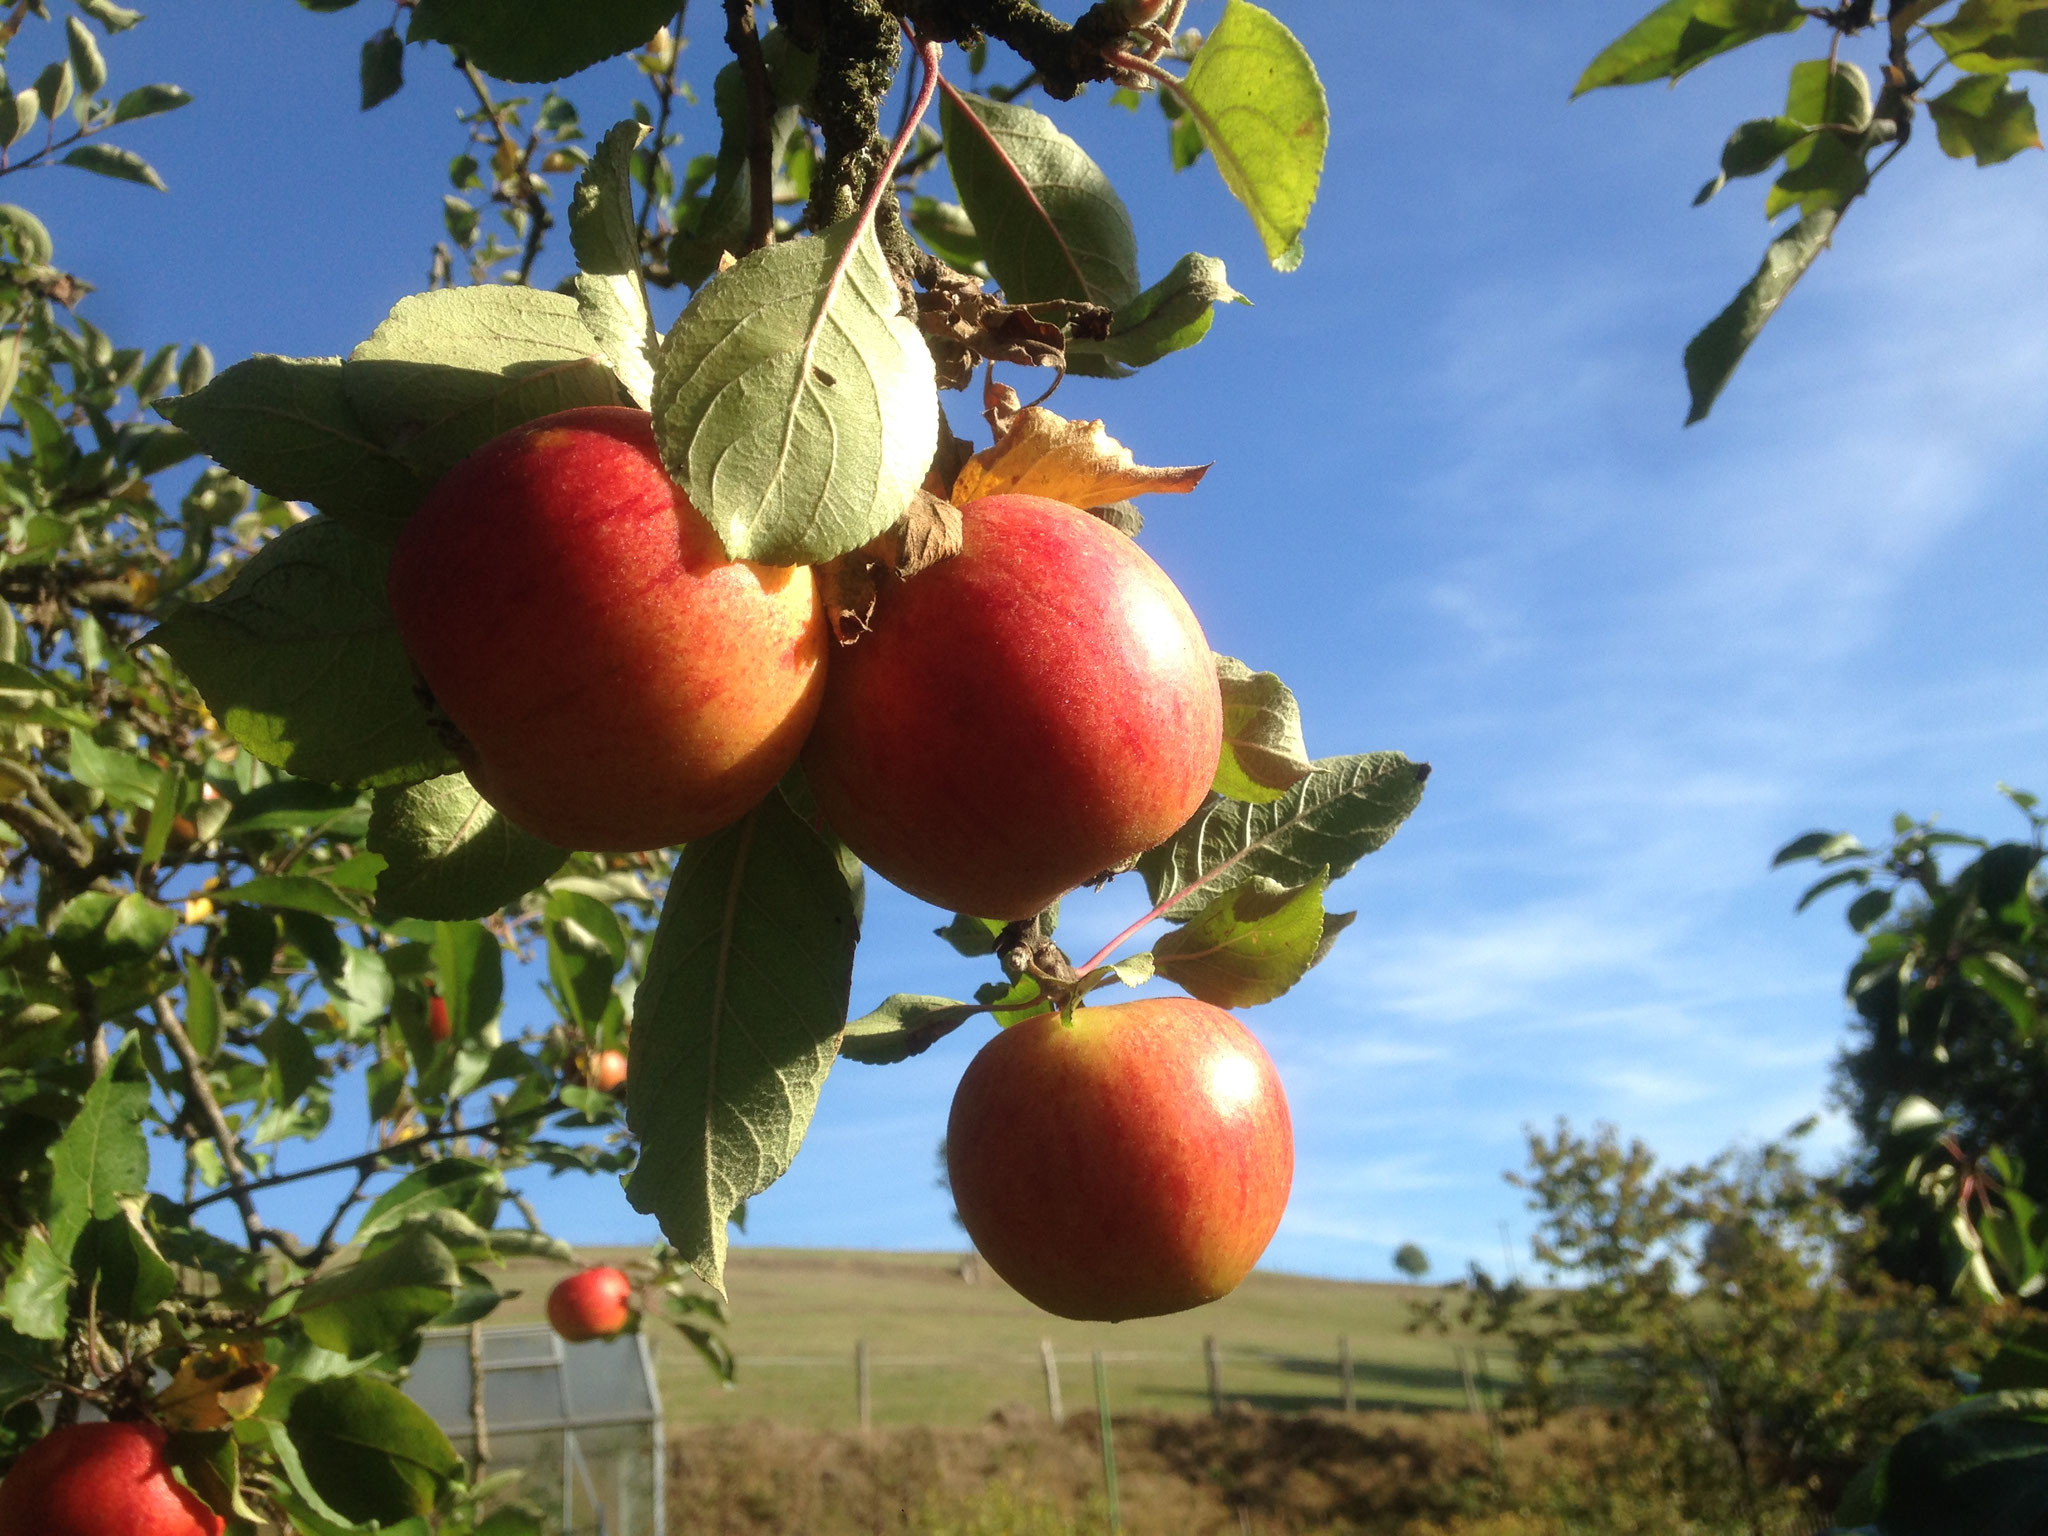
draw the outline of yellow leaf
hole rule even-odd
[[[182,1359],[172,1381],[158,1395],[156,1406],[160,1418],[172,1429],[195,1431],[216,1430],[254,1414],[277,1367],[264,1361],[260,1342],[228,1343],[191,1354]]]
[[[1038,495],[1084,509],[1150,493],[1191,491],[1209,466],[1154,468],[1137,465],[1131,452],[1107,434],[1102,420],[1071,422],[1039,406],[1019,410],[993,446],[969,459],[953,484],[950,500],[957,507],[994,494]]]
[[[188,925],[197,925],[203,923],[215,910],[214,905],[208,898],[202,896],[189,899],[184,903],[183,912],[184,922]]]

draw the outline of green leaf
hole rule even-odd
[[[81,92],[88,96],[96,94],[105,84],[107,77],[106,65],[96,42],[88,28],[76,16],[67,16],[65,25],[67,48],[74,76]]]
[[[211,1061],[221,1044],[221,998],[213,978],[200,955],[187,955],[184,960],[186,1003],[183,1027],[201,1062]]]
[[[305,1286],[294,1314],[314,1344],[353,1359],[402,1348],[417,1329],[446,1309],[461,1283],[456,1260],[444,1244],[428,1232],[411,1227],[354,1262],[319,1275]],[[322,1484],[322,1493],[339,1508],[345,1508]]]
[[[1851,62],[1816,59],[1795,63],[1790,73],[1786,111],[1787,117],[1810,126],[1835,125],[1861,132],[1872,119],[1872,96],[1867,75]]]
[[[38,76],[33,88],[42,116],[54,126],[58,116],[63,113],[73,98],[75,78],[69,59],[50,62]]]
[[[309,502],[366,535],[393,538],[430,488],[432,482],[372,437],[349,402],[339,358],[294,359],[259,354],[228,369],[196,393],[165,401],[161,410],[221,466],[276,498]]]
[[[984,260],[1010,303],[1025,304],[1058,299],[1079,300],[1115,309],[1136,300],[1140,289],[1135,232],[1127,209],[1098,165],[1045,115],[1018,105],[948,92],[940,107],[947,162],[960,204],[976,232]]]
[[[550,892],[543,915],[549,947],[548,974],[575,1022],[588,1030],[597,1027],[613,1003],[613,977],[627,954],[625,930],[609,907],[592,896],[571,890]]]
[[[1236,801],[1262,804],[1278,798],[1312,772],[1314,762],[1307,756],[1298,704],[1288,687],[1273,673],[1256,672],[1237,659],[1219,655],[1215,659],[1223,700],[1223,744],[1214,791]]]
[[[1724,145],[1720,162],[1720,176],[1695,200],[1696,204],[1707,200],[1727,178],[1757,175],[1770,168],[1791,148],[1813,132],[1809,125],[1790,117],[1781,117],[1749,120],[1738,126]]]
[[[388,1524],[432,1514],[442,1484],[461,1476],[464,1463],[428,1414],[396,1387],[371,1377],[352,1375],[317,1382],[294,1395],[287,1418],[288,1435],[305,1474],[327,1504],[351,1521]]]
[[[1839,214],[1825,206],[1801,218],[1795,226],[1773,240],[1758,271],[1725,310],[1697,334],[1687,346],[1684,359],[1691,400],[1687,425],[1705,419],[1745,352],[1806,270],[1829,244]]]
[[[462,1158],[442,1158],[414,1169],[377,1197],[364,1214],[351,1241],[359,1243],[402,1226],[413,1218],[437,1211],[455,1211],[467,1215],[477,1207],[480,1197],[502,1195],[505,1183],[501,1174],[489,1165]]]
[[[103,142],[90,142],[73,148],[61,157],[58,163],[76,167],[99,175],[147,186],[159,191],[167,191],[165,184],[151,165],[134,152]]]
[[[676,12],[675,0],[522,0],[509,6],[505,0],[419,0],[407,32],[407,42],[439,41],[498,79],[527,83],[554,81],[603,60],[642,47]]]
[[[732,827],[684,847],[636,998],[628,1111],[642,1151],[626,1193],[636,1209],[656,1215],[671,1243],[708,1283],[722,1290],[728,1217],[734,1208],[775,1181],[794,1157],[835,1054],[846,1010],[857,931],[851,893],[830,847],[797,817],[780,795],[772,795]]]
[[[327,881],[311,876],[284,875],[256,877],[229,888],[208,892],[215,904],[239,904],[275,907],[348,921],[361,921],[366,915],[358,904]]]
[[[139,1070],[139,1052],[132,1046],[118,1053],[88,1089],[77,1113],[50,1152],[52,1214],[46,1224],[51,1252],[60,1263],[71,1264],[74,1247],[90,1221],[122,1216],[124,1200],[142,1197],[149,1172],[149,1153],[142,1122],[148,1110],[151,1089]]]
[[[1211,902],[1156,944],[1153,951],[1156,972],[1202,1001],[1227,1009],[1255,1006],[1274,1000],[1292,987],[1321,956],[1324,922],[1323,893],[1329,881],[1321,875],[1293,891],[1263,880],[1236,886]]]
[[[531,836],[504,818],[477,794],[465,775],[454,773],[407,787],[379,789],[374,799],[366,846],[386,857],[387,867],[377,883],[379,913],[434,920],[487,917],[541,883],[561,867],[569,854]]]
[[[149,1319],[159,1306],[177,1291],[178,1277],[144,1226],[139,1213],[140,1196],[127,1198],[115,1215],[95,1218],[84,1228],[74,1251],[72,1265],[79,1285],[90,1287],[99,1316],[139,1324]]]
[[[460,1041],[478,1036],[498,1015],[503,995],[503,950],[495,934],[478,922],[437,922],[432,957],[442,996],[447,1005],[453,1037]]]
[[[850,218],[812,238],[780,243],[747,257],[701,289],[667,336],[656,372],[654,419],[663,459],[733,558],[788,565],[826,561],[865,543],[898,520],[924,477],[937,438],[938,404],[931,359],[915,326],[898,314],[900,300],[874,235]],[[857,237],[844,278],[834,277],[837,262]]]
[[[2007,73],[2015,70],[2048,71],[2048,0],[1966,0],[1947,24],[1928,29],[1956,68],[1966,73]]]
[[[933,930],[936,935],[947,942],[957,952],[972,959],[994,953],[996,941],[1005,925],[1001,920],[980,918],[965,914],[956,914],[946,926]]]
[[[50,943],[73,976],[82,978],[152,957],[178,925],[177,914],[134,891],[116,897],[110,893],[89,891],[71,899],[52,916]]]
[[[1864,932],[1889,911],[1893,898],[1891,890],[1879,889],[1864,892],[1851,902],[1846,914],[1849,925],[1857,932]]]
[[[1183,257],[1165,278],[1116,311],[1108,338],[1100,342],[1070,342],[1070,352],[1099,354],[1128,367],[1143,367],[1199,342],[1209,331],[1217,305],[1231,303],[1250,305],[1250,300],[1229,286],[1222,261],[1193,252]]]
[[[1572,91],[1574,97],[1596,88],[1678,78],[1714,56],[1768,35],[1796,30],[1806,17],[1800,0],[1667,0],[1602,51],[1585,70]]]
[[[1985,1365],[1980,1378],[1980,1387],[1985,1393],[2013,1390],[2048,1390],[2048,1323],[2034,1322],[2029,1324],[2016,1336],[2006,1339],[1994,1357]]]
[[[360,110],[368,111],[397,93],[403,86],[404,43],[392,28],[386,27],[368,38],[362,46],[359,66]]]
[[[384,590],[388,550],[337,522],[316,518],[289,528],[260,549],[240,570],[226,592],[209,603],[182,608],[150,635],[187,671],[224,727],[260,760],[304,777],[377,786],[414,782],[453,771],[457,765],[415,693],[414,673],[390,613]]]
[[[941,997],[899,994],[888,997],[877,1009],[846,1024],[839,1048],[842,1057],[868,1065],[894,1064],[922,1053],[969,1018],[984,1010],[981,1006]]]
[[[1765,211],[1768,219],[1796,206],[1805,215],[1824,210],[1839,211],[1867,188],[1869,177],[1865,162],[1866,150],[1860,141],[1833,132],[1818,132],[1794,145],[1785,155],[1785,169],[1766,196]]]
[[[529,287],[497,285],[442,289],[406,297],[343,364],[344,389],[359,418],[374,437],[432,482],[486,443],[526,421],[578,406],[626,404],[611,370],[579,316],[574,298]]]
[[[73,1277],[70,1270],[41,1233],[32,1231],[23,1243],[19,1256],[0,1291],[0,1321],[10,1322],[21,1334],[40,1340],[61,1341],[67,1336],[68,1300]]]
[[[1792,840],[1777,852],[1772,861],[1772,868],[1813,857],[1824,863],[1868,852],[1853,834],[1841,832],[1812,831]]]
[[[1184,101],[1228,188],[1248,210],[1274,268],[1284,272],[1296,270],[1302,258],[1301,235],[1316,197],[1329,137],[1327,99],[1308,52],[1275,16],[1245,0],[1228,0],[1223,17],[1201,45],[1184,83]]]
[[[143,18],[143,13],[117,4],[110,0],[76,0],[79,9],[99,23],[104,31],[110,35],[132,28]]]
[[[118,123],[136,120],[172,111],[189,104],[192,99],[190,93],[173,84],[155,83],[135,88],[123,94],[116,103],[112,121]]]
[[[333,832],[338,823],[361,820],[350,815],[360,807],[360,792],[350,787],[341,787],[313,781],[285,778],[262,785],[235,800],[219,831],[223,838],[268,831],[303,832],[316,828]],[[360,836],[365,827],[360,824],[345,827],[343,835]]]
[[[0,1316],[0,1410],[11,1408],[14,1404],[43,1390],[52,1380],[62,1378],[62,1366],[52,1341],[19,1333],[4,1316]]]
[[[1363,857],[1383,846],[1420,802],[1429,769],[1393,752],[1318,760],[1313,773],[1274,802],[1253,806],[1212,797],[1176,834],[1139,858],[1138,869],[1155,904],[1175,903],[1168,917],[1192,914],[1217,894],[1260,879],[1291,888],[1305,885],[1326,872],[1329,879],[1341,878]]]
[[[1967,77],[1928,104],[1942,149],[1953,158],[1974,157],[1979,167],[2002,163],[2027,149],[2043,148],[2028,92],[2012,88],[2003,74],[1980,74]]]
[[[639,231],[633,209],[632,155],[647,128],[630,119],[614,126],[600,143],[572,194],[569,216],[572,243],[580,271],[574,283],[579,315],[602,349],[626,391],[644,408],[652,397],[653,367],[649,353],[652,326],[641,278]]]
[[[916,234],[933,253],[958,270],[971,272],[982,266],[982,250],[979,236],[966,210],[957,204],[919,195],[912,199],[909,221]]]
[[[140,810],[154,807],[167,776],[164,771],[131,750],[99,745],[86,731],[73,728],[68,737],[70,773],[76,780],[100,791],[112,802]]]
[[[2038,1528],[2039,1511],[2048,1506],[2048,1391],[2004,1391],[1970,1397],[1926,1419],[1891,1447],[1882,1474],[1880,1528],[1886,1536],[1954,1536],[1960,1532],[2018,1536]]]

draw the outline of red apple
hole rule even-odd
[[[164,1455],[165,1430],[149,1422],[92,1422],[56,1429],[25,1451],[0,1483],[0,1532],[8,1536],[220,1536],[225,1522],[174,1477]]]
[[[462,737],[457,751],[478,792],[519,827],[561,848],[634,852],[693,839],[733,821],[763,797],[795,760],[821,696],[826,633],[811,571],[732,561],[661,464],[647,413],[621,408],[581,408],[530,422],[489,443],[444,476],[400,533],[386,580],[400,635],[434,702]]]
[[[1284,1213],[1294,1167],[1291,1123],[1281,1083],[1265,1050],[1229,1013],[1185,997],[1163,997],[1075,1010],[1070,1027],[1048,1013],[1007,1028],[977,1054],[959,1083],[949,1118],[946,1147],[951,1190],[961,1219],[982,1256],[1016,1291],[1049,1312],[1072,1319],[1117,1321],[1184,1310],[1230,1293],[1260,1257]]]
[[[820,715],[804,756],[805,772],[823,816],[865,864],[909,893],[946,908],[996,920],[1029,917],[1075,886],[1166,839],[1196,810],[1212,783],[1221,749],[1221,702],[1212,655],[1187,601],[1135,542],[1089,514],[1040,497],[989,497],[963,508],[963,551],[881,592],[870,632],[835,656]]]
[[[633,1320],[633,1284],[618,1268],[603,1266],[586,1269],[559,1282],[549,1295],[546,1311],[550,1324],[563,1339],[573,1342],[612,1338],[626,1329]]]
[[[628,1072],[628,1059],[626,1053],[616,1050],[601,1050],[590,1055],[585,1074],[586,1085],[603,1093],[617,1093],[625,1084]]]
[[[430,992],[428,996],[426,1020],[428,1033],[435,1042],[446,1042],[452,1035],[452,1024],[446,1001],[437,993]]]

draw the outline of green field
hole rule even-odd
[[[992,1416],[1043,1418],[1048,1408],[1039,1341],[1051,1340],[1068,1415],[1093,1414],[1092,1351],[1103,1351],[1114,1413],[1191,1414],[1209,1411],[1204,1339],[1216,1338],[1224,1397],[1248,1407],[1282,1411],[1339,1407],[1338,1338],[1348,1334],[1358,1409],[1462,1408],[1467,1400],[1453,1339],[1406,1333],[1409,1300],[1432,1294],[1432,1288],[1343,1282],[1258,1271],[1232,1295],[1191,1313],[1113,1325],[1070,1323],[1039,1312],[983,1268],[965,1279],[959,1254],[734,1249],[728,1267],[732,1346],[740,1363],[736,1387],[722,1389],[673,1330],[650,1323],[666,1413],[674,1426],[759,1420],[820,1429],[857,1425],[856,1347],[867,1343],[873,1423],[884,1425],[969,1425]],[[537,1321],[547,1289],[564,1270],[521,1263],[502,1283],[523,1289],[490,1322]],[[585,1249],[584,1261],[631,1264],[643,1251]],[[1508,1363],[1496,1340],[1490,1363],[1496,1378]]]

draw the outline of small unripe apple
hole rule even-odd
[[[633,1320],[633,1282],[618,1268],[602,1266],[583,1270],[559,1282],[550,1293],[546,1307],[548,1321],[561,1338],[573,1342],[612,1338],[626,1329]]]
[[[524,424],[481,448],[440,480],[396,540],[386,583],[399,633],[435,704],[461,736],[457,751],[477,792],[522,829],[562,848],[628,852],[676,844],[728,825],[761,799],[795,760],[822,693],[825,626],[811,570],[733,562],[661,464],[647,413],[606,407],[571,410]]]
[[[164,1454],[165,1431],[149,1422],[92,1422],[55,1429],[23,1453],[0,1483],[0,1532],[8,1536],[220,1536],[225,1522],[173,1476]]]
[[[870,632],[835,656],[821,712],[804,756],[806,776],[824,818],[861,860],[900,888],[942,907],[994,920],[1029,918],[1067,891],[1169,837],[1197,809],[1213,781],[1221,749],[1221,704],[1213,657],[1187,601],[1135,542],[1089,514],[1043,498],[1005,494],[963,507],[962,551],[880,592]]]
[[[976,1055],[960,1081],[948,1121],[946,1152],[952,1196],[974,1245],[999,1276],[1042,1309],[1072,1319],[1114,1321],[1180,1311],[1225,1296],[1251,1270],[1276,1230],[1290,1191],[1293,1166],[1292,1126],[1280,1080],[1263,1047],[1229,1013],[1189,998],[1163,997],[1075,1010],[1071,1026],[1048,1013],[1006,1028]]]
[[[430,992],[428,997],[426,1019],[428,1033],[435,1042],[446,1042],[452,1035],[452,1025],[449,1010],[445,1001],[439,994]]]
[[[601,1050],[590,1055],[584,1078],[589,1087],[601,1092],[615,1094],[625,1085],[628,1072],[628,1058],[625,1052],[615,1050]]]

